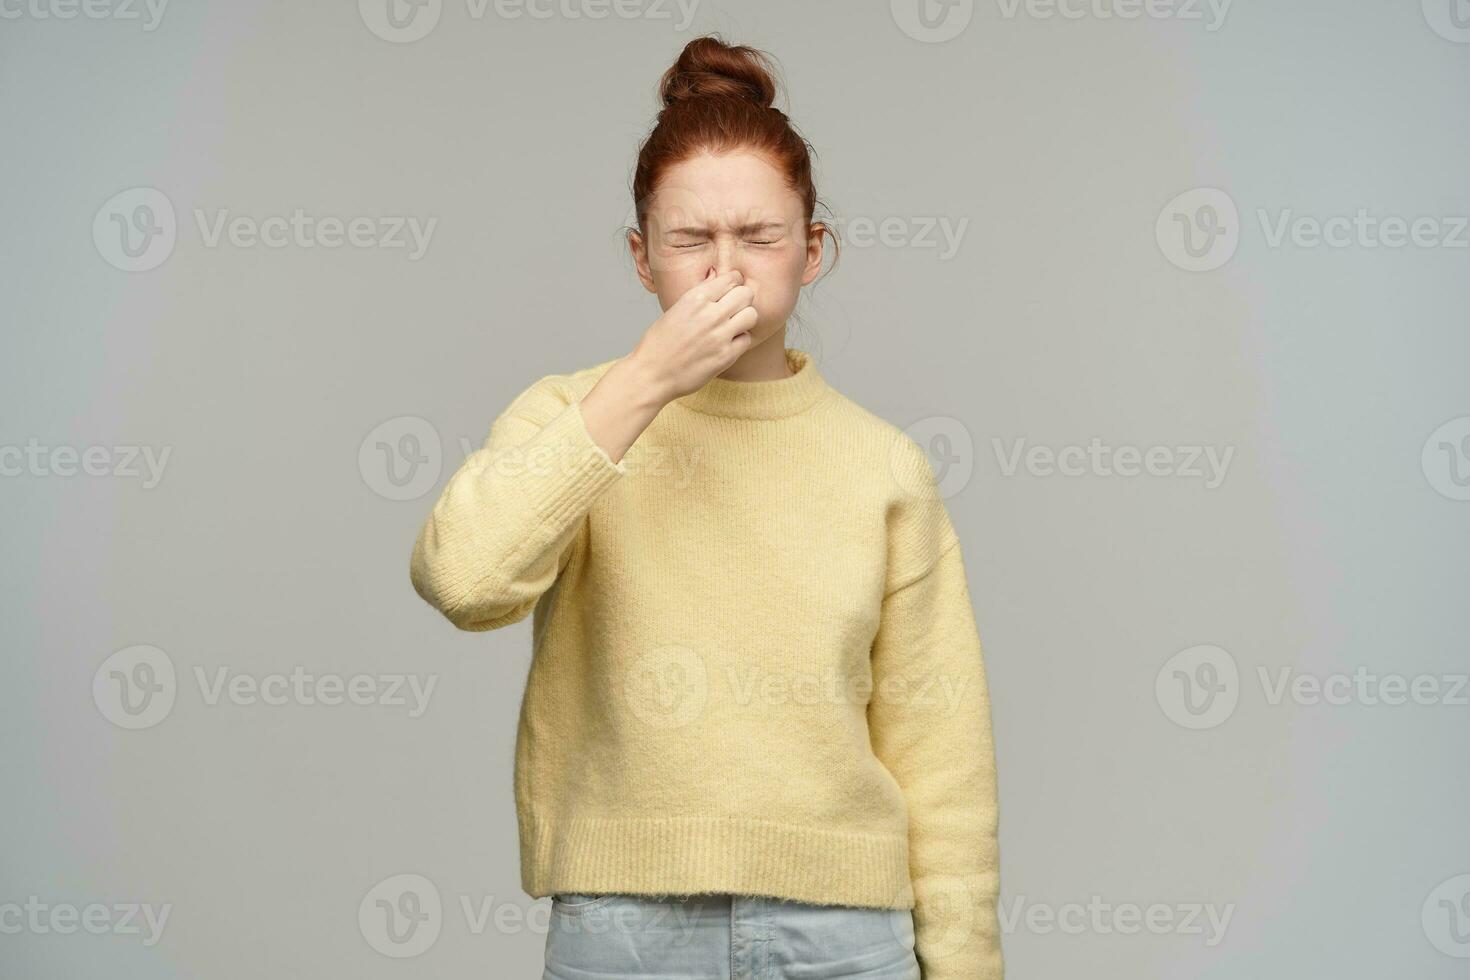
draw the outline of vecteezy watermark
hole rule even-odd
[[[1234,713],[1240,694],[1239,671],[1233,656],[1221,646],[1202,644],[1179,651],[1162,665],[1155,678],[1155,698],[1167,718],[1182,727],[1190,729],[1206,729],[1219,726]]]
[[[159,266],[172,254],[177,238],[177,222],[172,202],[162,191],[148,187],[135,187],[120,192],[102,204],[94,216],[93,239],[98,252],[108,263],[121,270],[131,272],[147,271]]]
[[[1464,501],[1470,500],[1470,416],[1462,416],[1445,422],[1433,431],[1425,441],[1421,454],[1421,468],[1431,487],[1437,492],[1451,500]]]
[[[1129,445],[1107,446],[1096,436],[1086,445],[1069,445],[1057,448],[1041,445],[1028,446],[1025,438],[1014,439],[1008,449],[1000,438],[992,438],[992,447],[1002,474],[1007,477],[1014,477],[1022,468],[1033,477],[1060,475],[1068,477],[1148,477],[1202,480],[1205,489],[1216,489],[1223,483],[1235,452],[1233,444],[1220,447],[1210,445],[1157,445],[1141,448]]]
[[[1233,0],[995,0],[1004,20],[1013,20],[1019,15],[1038,20],[1136,20],[1141,18],[1151,20],[1200,21],[1207,32],[1218,31],[1225,21]]]
[[[1430,891],[1422,905],[1421,922],[1425,936],[1438,951],[1448,956],[1458,958],[1470,958],[1470,874],[1459,874],[1442,881]]]
[[[140,21],[144,32],[154,31],[160,24],[169,0],[0,0],[0,20],[73,20],[79,17],[92,20]]]
[[[234,213],[230,208],[193,208],[192,215],[203,248],[332,250],[341,248],[390,251],[404,249],[408,261],[417,261],[427,252],[439,218],[407,215],[371,216],[314,215],[299,207],[286,214],[260,216]],[[93,241],[102,259],[122,271],[137,272],[158,268],[173,252],[180,232],[172,200],[156,188],[135,187],[120,192],[103,203],[93,218]]]
[[[36,895],[29,895],[25,902],[0,902],[0,934],[9,935],[29,934],[38,935],[54,934],[69,935],[80,931],[95,935],[142,936],[142,945],[150,948],[159,942],[172,909],[172,903],[165,903],[155,908],[151,903],[87,903],[83,905],[67,902],[46,902]]]
[[[1376,214],[1361,206],[1350,212],[1321,216],[1301,214],[1292,208],[1254,209],[1263,242],[1267,248],[1396,249],[1407,247],[1423,249],[1470,249],[1470,215],[1414,215]],[[1167,202],[1156,219],[1156,241],[1164,257],[1179,268],[1194,272],[1213,271],[1228,262],[1242,242],[1243,228],[1235,200],[1218,188],[1203,187],[1186,191]]]
[[[360,673],[347,676],[334,673],[310,673],[298,664],[288,673],[272,673],[258,676],[235,672],[224,666],[216,668],[211,677],[202,667],[196,666],[193,672],[205,705],[214,706],[224,703],[244,707],[260,705],[337,706],[346,705],[406,708],[407,717],[415,719],[424,715],[439,678],[434,674],[421,675],[396,673],[374,674]]]
[[[443,907],[440,894],[435,884],[423,875],[406,873],[392,876],[379,882],[365,894],[359,905],[358,918],[360,932],[372,948],[383,955],[395,958],[407,958],[420,955],[435,944],[443,927]]]
[[[1166,203],[1156,219],[1155,233],[1158,246],[1168,261],[1182,269],[1199,272],[1221,268],[1235,253],[1240,243],[1240,225],[1238,211],[1232,198],[1223,189],[1202,187],[1183,192]]]
[[[876,681],[870,676],[845,674],[835,669],[808,672],[795,669],[774,670],[737,664],[725,667],[725,682],[732,695],[732,702],[743,707],[758,703],[764,705],[866,705],[876,696],[889,703],[905,704],[924,711],[931,717],[954,714],[961,703],[971,677],[955,678],[939,672],[922,675],[893,675]]]
[[[409,719],[423,716],[439,679],[437,674],[359,674],[311,673],[299,664],[288,673],[245,674],[221,665],[210,672],[197,665],[192,671],[203,703],[211,708],[226,704],[238,707],[271,706],[368,706],[406,709]],[[156,726],[169,716],[176,702],[180,685],[173,660],[159,647],[137,644],[114,652],[98,667],[93,676],[93,700],[102,716],[120,728],[135,730]]]
[[[1470,43],[1470,5],[1464,0],[1421,0],[1423,14],[1426,22],[1435,33],[1447,40],[1458,43]]]
[[[380,423],[364,437],[358,448],[358,468],[363,481],[372,491],[389,500],[402,501],[420,498],[435,486],[444,468],[443,442],[433,424],[418,416],[399,416]],[[640,473],[659,481],[662,489],[683,490],[693,481],[703,448],[678,445],[668,446],[642,441],[627,449],[618,463],[625,477]],[[559,452],[553,447],[509,447],[483,457],[481,462],[495,474],[508,477],[524,473],[549,474],[559,467],[568,474],[585,468],[586,455]],[[464,462],[483,448],[462,435],[458,443]]]
[[[1352,215],[1340,214],[1321,218],[1309,215],[1300,215],[1290,208],[1277,209],[1275,213],[1263,208],[1256,211],[1266,244],[1272,248],[1279,248],[1288,241],[1297,248],[1332,248],[1393,249],[1405,247],[1462,249],[1470,246],[1470,237],[1466,233],[1470,223],[1470,217],[1458,215],[1404,217],[1395,215],[1378,216],[1360,207]]]
[[[1142,933],[1157,935],[1204,936],[1204,947],[1211,948],[1223,941],[1235,908],[1234,902],[1219,907],[1212,903],[1156,903],[1108,902],[1094,893],[1086,903],[1072,902],[1058,904],[1031,901],[1022,895],[996,907],[1003,934],[1012,934],[1019,931],[1039,935],[1058,933],[1070,935],[1136,935]]]
[[[349,247],[358,249],[407,250],[407,261],[417,261],[426,253],[438,221],[437,217],[422,219],[413,215],[372,216],[360,215],[347,218],[310,215],[298,207],[288,215],[271,215],[261,218],[250,215],[235,215],[228,209],[205,210],[196,208],[193,212],[204,246],[213,249],[224,243],[243,249],[261,247],[276,249],[292,247],[304,249]]]
[[[974,0],[890,0],[891,17],[902,32],[913,39],[927,43],[941,43],[952,39],[964,31],[971,21],[974,11]]]
[[[877,244],[890,249],[936,249],[938,261],[947,261],[957,255],[970,220],[967,216],[955,220],[947,216],[894,216],[878,218],[860,216],[828,222],[847,244],[860,248],[872,247]]]
[[[419,873],[402,873],[389,876],[370,887],[358,905],[359,932],[372,949],[392,959],[412,958],[427,952],[454,921],[451,908],[458,907],[466,933],[477,936],[492,932],[498,936],[528,933],[545,935],[556,903],[536,901],[528,906],[516,900],[502,901],[491,895],[444,896],[431,878]],[[563,928],[602,933],[621,931],[627,933],[655,928],[671,936],[675,944],[688,944],[699,923],[698,907],[685,908],[679,901],[646,906],[638,902],[609,907],[599,903],[597,916],[580,912],[575,923],[564,921]]]
[[[709,697],[709,675],[705,658],[692,649],[678,644],[667,644],[647,651],[634,661],[624,675],[622,695],[632,714],[649,727],[664,730],[681,728],[695,721],[703,712]]]
[[[693,22],[700,0],[464,0],[465,14],[470,20],[479,21],[490,15],[505,21],[536,20],[600,21],[610,18],[625,20],[674,21],[674,31],[683,32]],[[359,14],[365,26],[377,37],[393,43],[411,43],[427,36],[440,22],[444,6],[443,0],[358,0]]]
[[[975,458],[974,442],[969,430],[962,420],[951,416],[926,416],[907,425],[891,445],[889,461],[890,473],[905,493],[922,497],[936,491],[941,498],[948,499],[963,490],[973,477]],[[915,473],[910,468],[911,448],[906,441],[916,444],[928,462],[928,471]]]
[[[889,704],[906,705],[934,717],[953,715],[974,701],[970,675],[955,678],[941,671],[915,671],[878,678],[844,676],[840,671],[729,665],[713,670],[707,658],[685,645],[670,643],[649,650],[634,661],[623,681],[623,697],[632,714],[649,727],[663,730],[682,728],[698,721],[710,700],[710,687],[717,681],[729,695],[730,703],[742,707],[792,705],[806,707],[819,705],[862,706],[879,699]]]
[[[1433,706],[1470,707],[1470,674],[1456,673],[1407,675],[1399,673],[1378,673],[1361,664],[1351,670],[1316,674],[1295,669],[1289,665],[1257,665],[1255,673],[1265,704],[1275,707],[1287,703],[1305,707],[1354,705],[1368,707]],[[1233,656],[1221,647],[1207,644],[1181,650],[1165,662],[1155,677],[1155,698],[1166,717],[1182,727],[1198,730],[1219,727],[1236,711],[1242,692],[1241,673]]]
[[[402,501],[415,499],[424,495],[437,483],[443,464],[442,442],[437,430],[428,420],[415,416],[401,416],[383,421],[367,434],[359,445],[358,465],[363,481],[372,491],[389,500]]]
[[[1201,22],[1207,32],[1218,31],[1225,21],[1233,0],[995,0],[995,5],[1002,19],[1009,21],[1022,17],[1039,21],[1062,20],[1172,20],[1184,22]],[[890,0],[890,11],[895,24],[908,36],[925,43],[941,43],[957,36],[967,28],[974,15],[974,0]]]
[[[697,469],[703,447],[681,445],[669,446],[640,441],[627,449],[618,462],[627,476],[637,472],[660,480],[663,489],[682,490],[689,486]],[[498,454],[495,466],[500,472],[509,474],[531,469],[546,473],[545,465],[556,456],[548,454],[538,460],[537,453],[512,449]],[[467,459],[477,448],[470,439],[461,436],[459,441],[462,456]],[[576,459],[566,459],[567,464],[574,464]]]
[[[164,446],[157,450],[151,446],[116,445],[91,445],[79,448],[71,445],[44,446],[33,436],[23,445],[0,445],[0,477],[71,477],[81,473],[88,476],[102,476],[130,479],[142,478],[142,489],[151,489],[159,485],[173,446]]]
[[[1299,705],[1429,706],[1441,705],[1463,707],[1470,706],[1466,692],[1470,682],[1470,674],[1421,674],[1410,676],[1397,673],[1378,674],[1359,664],[1350,672],[1334,672],[1321,675],[1297,671],[1289,666],[1267,667],[1258,665],[1256,673],[1267,703],[1275,707],[1287,701]]]

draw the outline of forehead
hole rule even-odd
[[[650,214],[665,225],[684,221],[733,227],[757,220],[789,221],[800,214],[802,200],[787,184],[781,172],[763,156],[748,152],[733,152],[724,154],[703,153],[670,167],[661,178],[650,204]]]

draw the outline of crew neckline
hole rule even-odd
[[[695,391],[674,400],[687,409],[710,415],[735,418],[766,419],[786,418],[804,411],[831,389],[818,370],[809,352],[787,346],[784,350],[788,366],[793,373],[786,378],[757,380],[733,380],[715,376]]]

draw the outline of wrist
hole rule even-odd
[[[617,384],[626,388],[627,396],[636,408],[655,414],[676,397],[672,384],[666,374],[648,361],[647,357],[636,350],[621,358],[610,367],[608,373],[614,375]]]

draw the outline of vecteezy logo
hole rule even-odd
[[[1196,188],[1177,195],[1164,206],[1156,220],[1156,239],[1163,256],[1180,269],[1197,272],[1214,270],[1224,265],[1234,254],[1239,244],[1240,226],[1238,211],[1230,196],[1218,188]]]
[[[708,676],[705,662],[694,650],[672,643],[650,651],[639,658],[625,674],[624,697],[634,715],[651,727],[661,729],[681,728],[695,720],[704,709],[708,698]]]
[[[1422,9],[1426,22],[1435,33],[1448,40],[1459,43],[1470,43],[1470,0],[1422,0]]]
[[[370,432],[360,445],[358,460],[360,473],[370,489],[389,500],[402,501],[416,499],[424,494],[436,484],[442,468],[442,448],[439,433],[427,420],[413,416],[402,416],[382,422]]]
[[[1224,723],[1233,713],[1238,703],[1240,691],[1238,668],[1232,655],[1221,647],[1210,645],[1198,645],[1178,652],[1167,660],[1156,676],[1155,693],[1158,704],[1169,719],[1182,727],[1198,730],[1212,728]]]
[[[174,665],[165,652],[155,646],[137,645],[118,650],[107,658],[93,675],[93,699],[103,717],[122,728],[133,730],[152,727],[165,719],[171,711],[177,695],[177,683]]]
[[[411,43],[424,37],[438,24],[442,11],[442,0],[358,0],[359,12],[364,23],[373,34],[387,41],[395,43]]]
[[[134,187],[116,194],[101,206],[94,217],[93,240],[100,255],[110,264],[123,271],[134,272],[151,270],[162,264],[172,252],[177,238],[177,225],[173,205],[167,196],[157,189],[146,187]]]
[[[1424,902],[1421,913],[1425,935],[1436,949],[1449,956],[1459,958],[1470,958],[1470,874],[1462,874],[1447,879],[1434,888]]]
[[[1430,434],[1423,447],[1421,455],[1421,466],[1428,481],[1435,490],[1447,498],[1460,501],[1470,500],[1470,415],[1446,421]]]
[[[432,947],[439,937],[443,925],[442,902],[437,887],[427,878],[418,874],[406,873],[392,876],[378,883],[362,898],[358,914],[360,931],[370,946],[383,955],[395,958],[406,958],[419,955]]]
[[[923,876],[914,882],[914,889],[925,905],[926,915],[930,920],[926,925],[926,953],[937,956],[944,956],[957,953],[971,941],[979,926],[977,897],[964,878],[955,874],[938,873]]]
[[[901,31],[913,39],[927,43],[940,43],[958,36],[969,24],[973,16],[974,0],[890,0],[891,16]]]
[[[970,432],[959,419],[947,416],[932,416],[919,419],[902,430],[924,449],[940,496],[947,499],[967,486],[973,474],[975,458],[974,444]],[[904,490],[915,495],[926,495],[929,490],[928,485],[908,486],[904,482],[914,479],[903,466],[901,440],[895,440],[890,453],[890,468]]]

